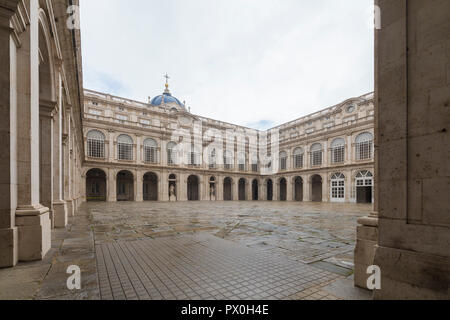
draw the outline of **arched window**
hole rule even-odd
[[[88,132],[87,137],[87,151],[88,157],[100,159],[104,159],[105,157],[105,137],[103,133],[97,130],[92,130]]]
[[[337,138],[332,142],[331,147],[332,158],[332,162],[336,164],[345,162],[345,140],[342,138]]]
[[[304,164],[304,152],[302,148],[296,148],[293,153],[293,158],[294,166],[296,169],[303,168]]]
[[[177,162],[176,150],[177,144],[173,142],[169,142],[167,145],[167,164],[170,165],[175,165]]]
[[[231,170],[233,167],[233,153],[230,151],[226,151],[224,154],[224,168],[227,170]]]
[[[133,140],[130,136],[126,135],[120,135],[118,138],[117,142],[118,150],[118,159],[121,160],[125,160],[129,161],[133,160]]]
[[[238,159],[239,171],[246,171],[246,154],[242,152],[240,154],[239,152]]]
[[[335,173],[331,178],[331,198],[333,202],[341,202],[345,201],[345,176],[341,173]]]
[[[357,187],[370,186],[368,187],[373,186],[373,175],[370,171],[364,170],[363,170],[356,175],[356,183]]]
[[[280,152],[279,158],[280,166],[280,170],[285,171],[283,170],[287,170],[287,153],[285,152]]]
[[[321,144],[319,143],[315,143],[317,144],[312,145],[311,150],[311,165],[314,166],[321,166],[323,162],[323,149]]]
[[[373,155],[373,135],[370,133],[365,132],[357,136],[356,141],[356,159],[359,160],[365,160],[372,159]]]
[[[143,145],[144,149],[144,162],[154,164],[158,162],[157,157],[157,151],[158,145],[156,141],[150,138],[145,140]]]
[[[196,146],[191,146],[191,150],[188,154],[188,165],[195,166],[200,166],[201,162],[201,154],[199,148]]]

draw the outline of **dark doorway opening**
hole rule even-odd
[[[312,192],[312,199],[310,199],[314,202],[322,202],[322,177],[318,175],[314,175],[312,178],[311,182],[312,186],[311,190]]]
[[[240,179],[239,182],[239,201],[245,201],[246,199],[246,180],[244,179]]]
[[[117,201],[134,201],[134,177],[132,173],[128,171],[122,171],[117,174]]]
[[[188,179],[188,200],[191,201],[199,201],[199,178],[196,176],[190,176]]]
[[[267,199],[268,201],[272,201],[273,199],[273,181],[269,179],[267,182]]]
[[[279,200],[282,201],[287,201],[287,180],[284,178],[283,177],[280,181],[280,196]]]
[[[143,186],[143,197],[144,201],[158,201],[158,178],[156,174],[154,173],[148,173],[144,175]]]
[[[253,180],[252,185],[252,200],[254,201],[258,201],[259,199],[259,185],[257,180]]]
[[[366,204],[368,204],[372,203],[372,187],[357,187],[357,203]]]
[[[87,172],[86,177],[86,201],[91,202],[97,201],[98,202],[102,202],[106,201],[106,176],[105,172],[99,169],[92,169]]]
[[[297,177],[295,180],[295,201],[302,202],[303,200],[303,180],[301,177]]]
[[[231,201],[232,199],[232,182],[231,178],[225,178],[224,181],[224,191],[223,189],[224,195],[224,201]]]

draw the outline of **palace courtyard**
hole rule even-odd
[[[121,202],[117,203],[84,203],[66,229],[55,229],[52,233],[52,248],[43,261],[19,264],[16,268],[0,269],[0,299],[141,299],[145,300],[204,299],[214,300],[219,299],[235,300],[248,299],[370,299],[372,295],[363,290],[353,288],[353,253],[355,248],[357,219],[368,215],[372,209],[372,205],[278,202],[183,202],[173,203],[151,202],[136,203]],[[81,268],[81,290],[70,291],[66,284],[68,277],[67,268],[73,265]]]

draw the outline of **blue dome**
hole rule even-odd
[[[175,103],[176,104],[181,107],[185,106],[178,100],[178,99],[174,97],[169,93],[165,93],[162,95],[160,95],[156,97],[151,100],[151,104],[155,106],[159,106],[163,104]]]

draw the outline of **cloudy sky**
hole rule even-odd
[[[373,0],[81,0],[82,41],[85,88],[91,89],[146,102],[148,96],[155,97],[163,92],[166,71],[171,77],[170,86],[172,94],[188,105],[195,114],[260,129],[274,126],[303,116],[353,97],[373,91],[373,32],[370,28],[370,13]]]

